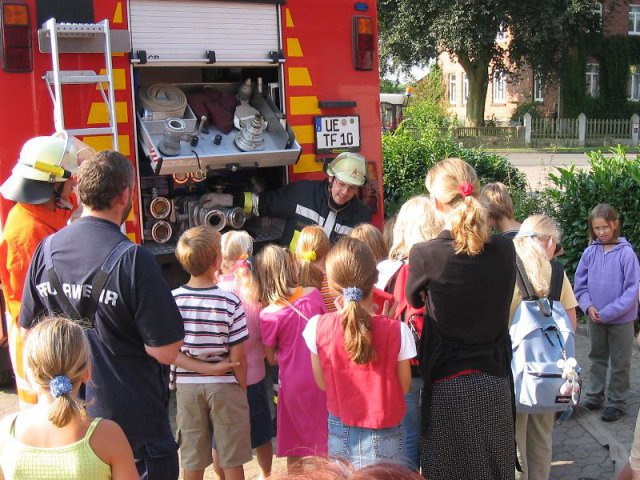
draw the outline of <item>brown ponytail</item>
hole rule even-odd
[[[425,184],[431,195],[435,197],[438,201],[450,207],[449,217],[455,252],[473,256],[482,252],[489,235],[487,212],[485,208],[478,199],[479,187],[476,172],[469,164],[459,158],[450,158],[437,163],[427,174]]]
[[[327,272],[329,288],[337,295],[342,296],[344,301],[343,318],[343,323],[345,342],[345,348],[351,359],[358,364],[365,364],[370,362],[376,357],[373,349],[371,331],[371,315],[361,306],[361,301],[371,295],[377,277],[376,260],[370,248],[359,240],[344,236],[331,250],[327,258]]]

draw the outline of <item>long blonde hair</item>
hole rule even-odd
[[[298,278],[295,260],[289,249],[271,244],[264,247],[254,259],[252,274],[253,280],[251,300],[259,302],[264,306],[281,302],[290,296],[290,289],[295,288],[298,284]]]
[[[221,249],[222,257],[221,272],[224,274],[233,273],[235,278],[235,285],[238,293],[241,293],[240,297],[248,296],[251,289],[252,279],[249,261],[253,253],[253,239],[248,232],[241,230],[232,230],[223,234],[221,238]]]
[[[299,283],[304,287],[312,287],[321,288],[325,272],[321,267],[330,249],[330,241],[322,227],[315,225],[303,228],[299,236],[296,244],[295,255],[299,268]]]
[[[388,248],[384,240],[382,232],[378,228],[371,224],[367,223],[362,223],[355,227],[349,236],[359,240],[366,244],[372,251],[377,262],[380,262],[388,257]]]
[[[327,258],[327,272],[329,288],[337,295],[344,297],[346,288],[357,288],[362,299],[367,298],[371,293],[377,279],[376,260],[370,248],[361,241],[350,237],[342,237],[330,251]],[[358,364],[363,364],[371,362],[375,356],[372,343],[371,326],[371,315],[361,306],[361,300],[350,300],[344,299],[343,316],[342,322],[344,330],[345,348],[351,359]]]
[[[25,350],[26,363],[29,370],[29,377],[38,388],[44,391],[50,391],[51,383],[56,377],[67,377],[74,389],[86,374],[90,367],[89,346],[81,327],[65,317],[46,317],[30,330],[26,343]],[[54,396],[54,400],[48,412],[48,418],[56,427],[63,427],[69,423],[74,415],[85,415],[84,403],[70,391]]]
[[[429,170],[426,177],[425,184],[431,195],[441,203],[449,206],[452,210],[447,214],[450,222],[455,252],[473,256],[482,252],[489,236],[487,214],[485,207],[478,201],[479,185],[475,170],[466,162],[458,158],[450,158],[439,162]]]
[[[560,232],[555,222],[550,218],[544,215],[534,215],[527,218],[522,224],[518,234],[514,239],[514,244],[516,251],[524,266],[528,277],[537,296],[548,296],[550,287],[552,268],[549,260],[543,247],[540,242],[553,238],[558,244],[560,241]]]
[[[436,237],[441,231],[443,226],[441,220],[437,214],[433,201],[429,196],[424,195],[420,195],[408,199],[402,206],[397,216],[393,232],[393,242],[389,252],[389,259],[403,260],[407,258],[412,247],[417,243],[427,241]]]

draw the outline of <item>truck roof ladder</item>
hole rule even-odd
[[[56,23],[55,19],[51,18],[43,24],[43,28],[50,40],[50,48],[52,60],[52,71],[48,71],[43,77],[52,100],[54,109],[54,122],[56,131],[65,130],[71,135],[77,136],[94,135],[112,135],[113,150],[118,150],[118,138],[112,57],[111,38],[110,34],[109,21],[106,19],[98,23],[91,24],[69,23]],[[62,85],[97,84],[107,109],[110,127],[65,129],[64,110],[62,91]],[[65,39],[65,41],[79,44],[78,52],[96,52],[96,48],[83,48],[82,43],[95,43],[96,37],[101,39],[97,52],[104,52],[105,62],[105,74],[101,75],[91,70],[61,71],[59,53],[60,55],[59,39]]]

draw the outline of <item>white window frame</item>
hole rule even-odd
[[[586,84],[586,95],[590,97],[595,98],[599,96],[599,63],[587,63],[586,68],[586,76],[585,80]]]
[[[640,65],[632,65],[630,69],[629,85],[628,92],[628,100],[633,101],[640,101]]]
[[[544,85],[542,76],[538,74],[534,74],[534,79],[533,98],[534,102],[544,102]]]
[[[453,105],[457,105],[457,74],[455,73],[450,73],[449,76],[449,103]]]
[[[504,72],[496,71],[493,76],[493,89],[492,95],[494,104],[506,104],[506,85],[505,78],[506,76]]]
[[[463,82],[462,99],[462,103],[466,105],[467,101],[469,93],[469,82],[468,77],[466,73],[463,73]]]
[[[628,35],[640,35],[640,4],[629,4],[629,28]]]

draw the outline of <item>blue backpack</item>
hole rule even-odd
[[[548,298],[536,296],[527,275],[521,260],[517,257],[517,284],[523,299],[515,313],[510,330],[513,354],[511,364],[514,381],[516,410],[519,413],[544,413],[564,411],[576,404],[579,391],[579,384],[567,388],[567,376],[562,367],[570,359],[575,359],[575,338],[571,323],[563,306],[559,301],[564,278],[564,270],[559,262],[552,262],[552,280]]]

